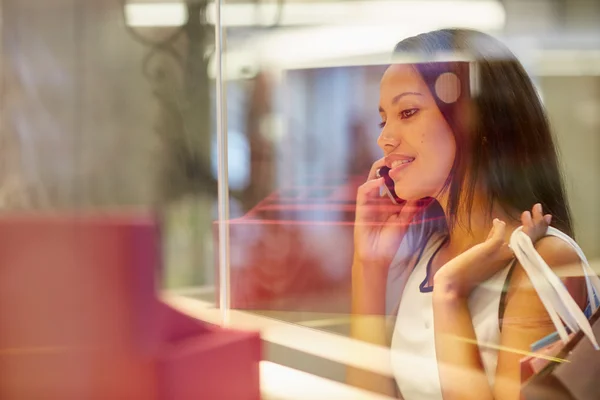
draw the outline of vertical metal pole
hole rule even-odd
[[[223,41],[221,21],[221,0],[215,0],[215,49],[216,71],[216,118],[218,157],[218,204],[219,232],[219,288],[220,308],[223,325],[227,325],[229,321],[230,295],[229,224],[229,196],[228,173],[228,143],[226,98],[224,89],[223,72]]]

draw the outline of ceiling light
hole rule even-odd
[[[261,26],[273,24],[277,21],[280,26],[325,25],[354,25],[399,24],[406,22],[422,21],[439,25],[468,27],[486,29],[501,29],[505,23],[505,10],[501,3],[495,0],[480,0],[454,1],[432,0],[407,1],[387,0],[370,0],[366,1],[335,1],[311,3],[284,3],[279,16],[278,4],[274,2],[265,4],[239,3],[222,5],[222,25],[228,27]],[[207,10],[207,21],[214,24],[215,4],[209,3]]]
[[[187,12],[187,8],[183,2],[172,2],[170,3],[130,3],[125,5],[125,16],[127,25],[133,27],[165,27],[180,26],[186,23],[188,17]]]
[[[457,26],[488,30],[504,28],[506,17],[504,7],[496,0],[471,0],[445,1],[441,0],[397,1],[393,0],[339,1],[308,3],[284,2],[280,11],[277,3],[258,4],[252,3],[228,3],[222,5],[221,11],[222,26],[229,27],[269,26],[277,22],[279,26],[351,25],[400,25],[417,21],[442,26]],[[127,23],[131,26],[181,26],[187,19],[187,13],[184,1],[157,3],[159,2],[131,3],[126,6]],[[215,23],[215,2],[210,2],[206,8],[207,23]]]

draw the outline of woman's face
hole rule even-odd
[[[383,75],[380,85],[380,97],[381,133],[377,141],[386,156],[386,165],[391,168],[390,177],[395,181],[395,191],[400,198],[407,200],[414,200],[426,197],[437,197],[443,188],[451,171],[456,151],[456,143],[453,133],[439,109],[430,91],[418,72],[411,65],[392,65]]]

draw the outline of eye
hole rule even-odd
[[[378,124],[378,125],[380,129],[383,129],[385,127],[386,121],[383,121]]]
[[[409,109],[401,111],[399,115],[400,115],[401,119],[406,119],[411,117],[416,114],[419,110],[418,108],[411,108],[413,109]]]

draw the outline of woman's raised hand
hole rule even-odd
[[[400,204],[395,204],[386,196],[381,196],[380,191],[385,184],[383,178],[377,176],[377,171],[386,164],[383,158],[374,163],[370,171],[367,181],[359,187],[357,194],[356,214],[354,235],[355,255],[355,260],[361,263],[365,268],[388,268],[396,253],[412,219],[419,210],[415,202],[407,202]]]
[[[482,282],[488,279],[507,265],[508,261],[515,256],[509,247],[506,239],[508,234],[505,222],[495,219],[487,239],[483,242],[478,244],[446,263],[434,276],[435,286],[443,290],[450,289],[462,296],[467,296]],[[543,237],[544,237],[551,222],[551,214],[543,215],[541,204],[535,204],[531,211],[522,212],[521,223],[523,227],[523,232],[528,234],[534,244]]]

